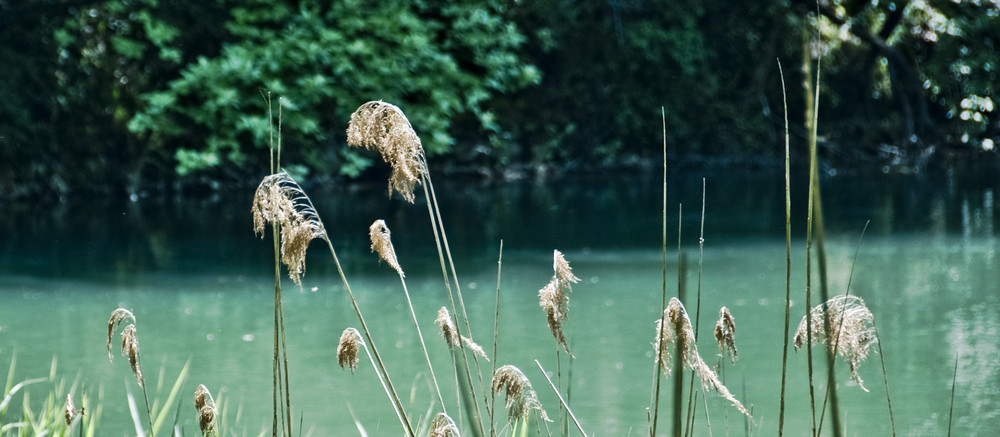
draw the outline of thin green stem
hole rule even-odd
[[[561,406],[565,409],[567,413],[574,423],[581,434],[586,437],[587,435],[582,426],[567,404],[556,386],[550,378],[538,360],[534,360],[534,361],[560,401]]]
[[[781,382],[780,387],[779,404],[778,437],[782,436],[784,423],[785,397],[790,320],[790,301],[791,251],[791,225],[790,172],[789,133],[788,121],[786,88],[780,61],[777,60],[778,68],[781,81],[784,113],[785,139],[785,156],[784,165],[785,189],[785,219],[786,261],[786,286],[784,316]]]
[[[660,317],[662,318],[667,305],[667,252],[666,248],[667,236],[667,151],[665,115],[665,109],[661,106],[661,113],[663,132],[663,171],[662,182],[663,186],[662,197],[662,291]],[[655,375],[652,423],[650,434],[651,437],[655,437],[657,428],[658,417],[659,395],[662,376],[658,366],[659,356],[654,361],[653,370]],[[661,323],[660,331],[658,338],[664,338],[666,330],[665,323]]]
[[[497,281],[495,307],[494,330],[493,338],[492,365],[491,375],[496,374],[497,352],[497,346],[499,334],[498,324],[500,312],[500,297],[501,275],[502,261],[503,241],[501,238],[498,258]],[[490,389],[490,401],[488,404],[488,412],[490,420],[490,433],[491,437],[495,437],[496,433],[494,421],[495,409],[495,393]]]
[[[448,415],[443,398],[429,355],[424,338],[420,329],[419,324],[404,277],[400,270],[399,276],[407,302],[421,346],[431,378],[433,384],[444,414]]]
[[[875,331],[876,339],[879,350],[879,354],[881,365],[883,372],[883,379],[886,390],[886,395],[892,435],[894,437],[896,436],[896,432],[892,407],[889,386],[885,364],[884,355],[881,346],[881,339],[877,327],[873,319],[873,327]]]

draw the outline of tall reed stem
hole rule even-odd
[[[582,426],[565,401],[557,387],[549,377],[539,361],[536,359],[534,361],[560,401],[561,405],[565,410],[583,436],[586,437],[587,435]]]
[[[492,363],[491,375],[496,373],[497,353],[497,346],[499,335],[498,323],[500,312],[500,297],[501,275],[502,261],[503,241],[501,238],[498,259],[496,296],[495,307],[494,330],[493,338]],[[495,437],[496,433],[494,422],[495,411],[496,407],[495,400],[495,394],[491,389],[488,411],[490,422],[490,433],[491,437]]]
[[[446,406],[435,374],[431,362],[419,324],[405,280],[402,271],[399,271],[399,276],[407,302],[421,346],[431,378],[433,384],[439,401],[441,405],[442,412],[447,415]]]
[[[667,234],[667,149],[665,114],[665,109],[661,107],[663,148],[662,203],[662,288],[661,308],[659,314],[662,316],[667,306]],[[655,437],[657,429],[660,386],[662,377],[657,360],[654,360],[653,368],[655,381],[654,385],[653,402],[652,424],[650,432],[650,437]],[[665,323],[661,323],[661,328],[658,338],[665,338],[666,328]]]
[[[785,397],[790,320],[790,305],[791,247],[791,223],[790,169],[789,136],[786,89],[780,59],[777,62],[781,81],[784,113],[785,141],[784,159],[785,213],[786,266],[786,286],[784,316],[781,382],[780,386],[778,436],[782,436],[783,432],[785,404]]]

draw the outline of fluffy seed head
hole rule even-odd
[[[466,348],[470,350],[475,354],[483,358],[488,362],[490,361],[485,352],[483,348],[468,337],[462,336],[461,338]]]
[[[715,326],[715,337],[721,352],[726,353],[731,357],[733,364],[737,358],[738,354],[734,338],[736,329],[734,320],[730,312],[727,307],[723,306],[720,310],[720,317]]]
[[[316,238],[327,239],[327,233],[311,201],[299,184],[285,171],[264,177],[256,190],[251,208],[255,234],[262,237],[267,225],[280,228],[281,240],[281,261],[286,265],[291,279],[301,287],[301,277],[304,273],[306,250],[310,242]]]
[[[460,342],[459,334],[447,308],[443,306],[439,310],[435,322],[439,327],[442,335],[448,344],[449,348],[453,349],[460,346],[459,342]]]
[[[874,330],[873,315],[860,297],[844,295],[835,297],[822,304],[818,305],[810,310],[811,337],[813,342],[825,345],[848,363],[853,378],[864,391],[869,391],[863,386],[863,381],[857,371],[858,367],[868,356],[878,340]],[[805,315],[799,325],[794,338],[794,345],[797,350],[807,341],[810,334]]]
[[[123,308],[119,308],[114,310],[109,319],[108,323],[107,346],[109,361],[112,361],[113,356],[111,352],[113,335],[118,325],[120,325],[122,321],[128,319],[135,323],[135,318],[132,312]]]
[[[459,431],[453,420],[446,413],[438,413],[431,422],[430,427],[430,432],[429,437],[460,437]]]
[[[194,397],[195,407],[199,414],[199,425],[203,435],[207,436],[214,431],[214,422],[216,414],[216,406],[213,397],[205,385],[199,384],[195,392]]]
[[[371,250],[377,253],[381,259],[388,263],[400,276],[405,276],[398,262],[394,248],[391,241],[389,229],[383,219],[377,219],[370,227],[369,231],[371,243]]]
[[[411,204],[414,200],[413,188],[427,172],[425,155],[420,140],[402,111],[394,105],[379,101],[371,101],[362,105],[351,115],[347,132],[347,141],[350,146],[377,150],[384,161],[390,165],[392,170],[389,182],[389,194],[395,189]]]
[[[359,360],[359,349],[364,343],[358,331],[354,328],[347,328],[342,333],[337,350],[337,354],[338,362],[341,368],[349,367],[352,372],[357,368]]]
[[[129,324],[122,330],[122,355],[127,356],[133,373],[136,378],[139,385],[144,387],[144,379],[139,362],[139,349],[136,332],[135,324]]]
[[[581,280],[573,274],[569,264],[561,252],[555,250],[553,256],[553,267],[554,273],[552,278],[546,286],[539,290],[539,304],[546,311],[548,324],[553,335],[557,342],[562,345],[566,352],[572,356],[562,329],[563,323],[568,318],[569,302],[569,294],[572,290],[572,284]]]
[[[519,418],[525,418],[533,410],[537,410],[543,420],[550,421],[528,379],[517,367],[510,365],[505,365],[495,370],[491,385],[493,393],[498,393],[504,389],[509,421],[513,422]]]
[[[749,412],[721,382],[715,372],[705,362],[698,352],[694,334],[690,320],[682,303],[676,298],[671,298],[662,318],[657,323],[657,336],[655,346],[659,346],[656,355],[661,368],[669,375],[669,370],[664,369],[669,358],[669,354],[662,353],[664,349],[676,344],[678,353],[686,366],[697,374],[704,388],[714,390],[727,400],[743,414],[752,418]],[[663,331],[674,331],[668,334]]]

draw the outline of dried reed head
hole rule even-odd
[[[857,371],[859,365],[868,357],[877,341],[873,321],[873,315],[860,297],[844,295],[835,297],[822,304],[813,307],[810,311],[810,318],[812,342],[825,345],[848,363],[853,378],[864,391],[868,391]],[[809,334],[805,315],[799,325],[794,338],[794,345],[797,350],[807,341]]]
[[[206,436],[214,432],[215,428],[216,405],[211,394],[205,385],[199,384],[195,392],[194,397],[195,407],[199,414],[199,424],[202,434]]]
[[[662,318],[657,323],[657,337],[655,345],[659,347],[656,354],[660,367],[669,375],[666,363],[670,358],[669,353],[663,353],[664,349],[676,344],[678,354],[686,366],[696,373],[705,389],[712,389],[716,391],[747,417],[752,418],[749,412],[731,393],[721,382],[715,372],[705,362],[698,352],[692,325],[683,305],[677,298],[671,298]],[[665,331],[674,331],[669,334]]]
[[[554,275],[548,284],[539,290],[539,304],[547,312],[547,319],[551,332],[558,343],[562,345],[566,352],[572,356],[562,329],[563,322],[567,319],[569,307],[569,294],[572,290],[572,284],[581,280],[573,274],[568,263],[561,252],[555,250],[553,256],[553,265]]]
[[[371,250],[377,253],[381,259],[385,261],[402,277],[404,274],[398,262],[395,251],[390,238],[390,232],[384,220],[378,218],[370,227],[369,231],[371,243]]]
[[[730,312],[727,307],[723,306],[720,310],[720,317],[715,326],[715,337],[719,347],[720,351],[730,356],[732,362],[734,363],[737,358],[738,354],[734,338],[736,329],[734,320]]]
[[[438,413],[431,422],[429,437],[460,437],[459,431],[453,420],[446,413]]]
[[[505,391],[505,405],[508,411],[508,416],[510,423],[519,418],[525,418],[533,410],[537,410],[543,420],[550,421],[528,379],[517,367],[510,365],[504,365],[494,372],[491,386],[493,393],[499,393],[501,389]]]
[[[475,354],[483,358],[488,362],[490,361],[485,352],[484,349],[470,338],[468,337],[462,336],[462,341],[466,348],[470,350]]]
[[[281,261],[287,266],[290,278],[301,287],[301,277],[304,273],[306,251],[310,242],[316,238],[327,239],[326,230],[311,201],[299,184],[288,174],[284,171],[264,177],[256,190],[251,209],[255,234],[263,237],[267,225],[280,228],[281,242]]]
[[[361,106],[351,115],[347,132],[347,141],[350,146],[377,150],[384,161],[390,165],[392,170],[389,182],[389,193],[396,189],[410,204],[414,201],[413,188],[427,172],[425,154],[418,136],[401,110],[394,105],[380,101],[369,101]]]
[[[439,327],[442,335],[448,344],[449,348],[453,349],[460,346],[460,336],[447,308],[443,306],[439,310],[435,322]]]
[[[359,350],[364,344],[360,334],[355,328],[348,328],[343,331],[337,349],[337,354],[338,362],[341,368],[348,367],[353,372],[357,367],[359,360]]]
[[[127,319],[131,319],[133,323],[127,325],[122,331],[121,351],[122,355],[128,357],[132,371],[136,378],[139,385],[144,387],[144,380],[140,365],[139,350],[136,332],[135,319],[133,313],[123,308],[119,308],[114,311],[109,319],[108,337],[107,342],[109,357],[109,361],[112,361],[111,346],[111,340],[117,326]]]
[[[109,319],[108,325],[107,346],[109,361],[112,361],[113,356],[111,352],[113,335],[118,326],[126,319],[130,320],[135,323],[135,318],[132,312],[123,308],[115,309]]]

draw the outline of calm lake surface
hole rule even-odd
[[[252,190],[208,198],[148,199],[119,203],[79,199],[44,208],[4,205],[0,222],[0,365],[5,369],[16,356],[15,382],[48,376],[55,358],[57,381],[29,386],[30,404],[37,410],[51,388],[63,397],[71,385],[100,405],[99,435],[133,435],[124,386],[137,390],[126,359],[117,355],[109,364],[105,345],[107,319],[116,307],[134,311],[150,398],[164,400],[180,369],[190,361],[190,372],[180,394],[178,422],[187,436],[199,433],[191,398],[198,383],[207,385],[226,410],[225,424],[239,436],[271,428],[271,369],[274,287],[271,241],[255,238],[249,213]],[[600,436],[646,435],[653,373],[652,342],[662,294],[661,210],[662,186],[658,169],[626,176],[482,184],[441,178],[436,185],[475,341],[491,350],[500,246],[503,240],[497,365],[514,364],[529,377],[550,417],[558,416],[558,401],[533,360],[555,374],[556,348],[537,294],[552,276],[552,250],[561,250],[582,281],[573,287],[566,333],[576,359],[560,361],[572,408],[589,434]],[[898,435],[947,435],[954,374],[953,435],[991,435],[1000,425],[1000,285],[998,179],[996,171],[961,168],[921,174],[826,175],[823,184],[830,294],[860,295],[874,314],[883,354],[874,353],[858,368],[868,393],[855,384],[846,365],[838,359],[835,376],[847,435],[889,435],[890,421],[880,358],[884,360]],[[736,319],[739,360],[724,366],[725,385],[754,412],[753,435],[777,434],[785,286],[784,194],[781,170],[670,171],[667,274],[668,298],[678,294],[677,216],[682,217],[681,244],[686,261],[686,307],[696,318],[702,178],[707,179],[698,348],[710,365],[718,362],[712,331],[720,306],[727,305]],[[422,198],[414,206],[386,196],[384,185],[345,187],[307,187],[324,221],[388,370],[414,422],[422,421],[436,403],[398,276],[368,250],[368,226],[378,217],[387,221],[450,415],[458,418],[452,358],[433,321],[439,308],[448,302]],[[285,312],[293,414],[307,436],[358,435],[351,410],[370,435],[400,435],[400,427],[367,359],[353,374],[337,367],[336,347],[344,327],[360,327],[325,246],[313,242],[301,290],[285,277]],[[793,174],[792,328],[805,314],[805,176]],[[811,425],[805,349],[790,351],[785,426],[787,435],[807,435]],[[704,415],[707,409],[713,435],[746,435],[744,419],[713,391],[698,398],[697,435],[710,435]],[[660,432],[668,434],[671,378],[661,392]],[[3,422],[18,421],[23,397],[18,394]],[[819,369],[816,392],[826,390],[825,370]],[[853,259],[863,227],[870,221],[855,263]],[[494,363],[481,362],[486,383]],[[507,421],[502,410],[497,415],[498,429]]]

